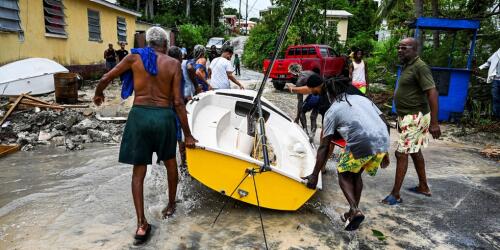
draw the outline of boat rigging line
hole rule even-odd
[[[225,199],[221,208],[215,219],[212,224],[212,228],[214,226],[226,205],[228,200],[231,198],[236,191],[249,175],[253,176],[252,177],[258,209],[262,232],[264,239],[266,250],[269,249],[268,246],[264,226],[262,215],[259,198],[257,188],[255,176],[255,175],[261,171],[257,168],[249,168],[245,170],[245,174],[243,178],[229,196],[229,198]]]
[[[254,99],[252,108],[247,116],[247,125],[248,129],[247,134],[253,136],[255,132],[255,128],[257,121],[259,124],[259,133],[261,137],[262,148],[263,158],[263,164],[260,169],[260,172],[270,171],[270,163],[267,145],[267,140],[265,132],[265,119],[263,119],[263,116],[261,104],[261,97],[267,81],[278,55],[281,50],[284,41],[288,30],[294,17],[296,13],[301,0],[293,0],[292,5],[289,12],[286,20],[281,31],[276,43],[269,67],[267,68],[257,94]]]
[[[253,106],[247,116],[247,123],[248,127],[247,134],[251,136],[259,136],[256,143],[260,143],[262,145],[262,149],[264,164],[259,168],[250,168],[245,170],[245,174],[243,178],[229,196],[224,202],[211,227],[213,227],[226,205],[229,198],[231,198],[236,191],[250,174],[252,177],[255,193],[259,215],[263,237],[266,249],[268,249],[267,239],[266,237],[260,204],[255,177],[257,173],[261,173],[270,170],[270,164],[268,152],[267,143],[265,132],[265,120],[262,109],[261,98],[264,88],[278,55],[281,50],[284,41],[288,30],[295,15],[301,0],[293,0],[289,13],[278,38],[275,46],[273,55],[269,66],[267,69],[257,94],[253,101]],[[259,123],[259,133],[257,134],[255,129],[256,123]]]

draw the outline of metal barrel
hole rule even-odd
[[[54,75],[55,97],[57,103],[61,103],[74,104],[78,102],[78,93],[79,83],[81,79],[81,76],[75,73],[56,73]]]

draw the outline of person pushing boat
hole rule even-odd
[[[98,107],[104,102],[104,90],[114,78],[131,69],[133,76],[133,87],[135,96],[134,105],[130,111],[122,139],[119,156],[119,162],[133,165],[132,184],[132,192],[137,219],[137,227],[135,235],[136,244],[144,243],[148,238],[151,231],[151,225],[147,222],[144,213],[143,183],[147,169],[147,165],[152,163],[152,155],[154,151],[159,158],[163,160],[167,169],[169,197],[169,204],[163,212],[164,216],[173,214],[175,210],[175,199],[178,177],[175,157],[176,151],[176,139],[175,116],[172,106],[174,106],[184,133],[186,147],[195,147],[196,141],[191,134],[187,121],[186,111],[180,90],[181,78],[181,71],[180,64],[177,60],[166,55],[168,36],[164,29],[157,27],[152,27],[146,31],[146,39],[148,47],[138,50],[136,54],[129,54],[114,68],[101,78],[95,92],[93,100]]]
[[[325,115],[323,126],[323,137],[317,153],[317,158],[313,174],[302,178],[307,180],[307,188],[316,189],[319,173],[327,160],[330,141],[343,137],[346,141],[345,151],[340,155],[337,168],[339,184],[350,206],[350,210],[341,216],[342,220],[346,222],[345,230],[356,230],[365,217],[359,208],[360,199],[363,186],[361,175],[365,170],[371,176],[375,175],[379,166],[385,169],[389,164],[389,158],[387,153],[389,148],[389,128],[376,105],[367,98],[360,95],[352,95],[347,93],[351,85],[348,81],[338,81],[334,84],[326,85],[328,96],[332,103]],[[312,93],[318,94],[322,92],[323,86],[316,83],[312,75],[307,83]]]

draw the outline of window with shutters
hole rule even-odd
[[[18,0],[1,0],[0,3],[0,31],[22,32],[21,25],[20,27],[20,22],[19,9]]]
[[[124,17],[117,17],[117,33],[118,41],[121,42],[126,42],[127,40],[127,33],[126,21]]]
[[[95,10],[88,9],[88,22],[89,36],[89,40],[94,41],[102,41],[101,36],[100,16],[100,13],[97,11],[93,11]]]
[[[66,36],[67,34],[65,30],[66,22],[65,24],[64,6],[62,0],[43,0],[44,15],[45,27],[46,34],[58,35],[62,36]]]

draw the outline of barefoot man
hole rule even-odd
[[[95,92],[94,103],[99,106],[104,102],[104,90],[112,80],[128,70],[133,70],[133,85],[135,96],[134,105],[130,111],[120,147],[119,162],[133,165],[132,186],[132,192],[137,218],[137,229],[135,233],[136,245],[145,242],[148,238],[151,228],[146,219],[144,213],[143,184],[147,169],[147,165],[152,163],[152,155],[154,151],[159,159],[163,159],[167,169],[168,179],[169,203],[163,215],[172,214],[175,209],[175,200],[178,176],[175,158],[176,148],[176,133],[174,107],[180,121],[185,137],[186,147],[194,147],[196,141],[191,134],[187,121],[185,106],[179,90],[181,82],[181,71],[180,64],[177,60],[166,55],[167,45],[167,33],[159,27],[152,27],[146,33],[146,40],[149,46],[141,50],[136,54],[129,54],[114,68],[101,78]]]

